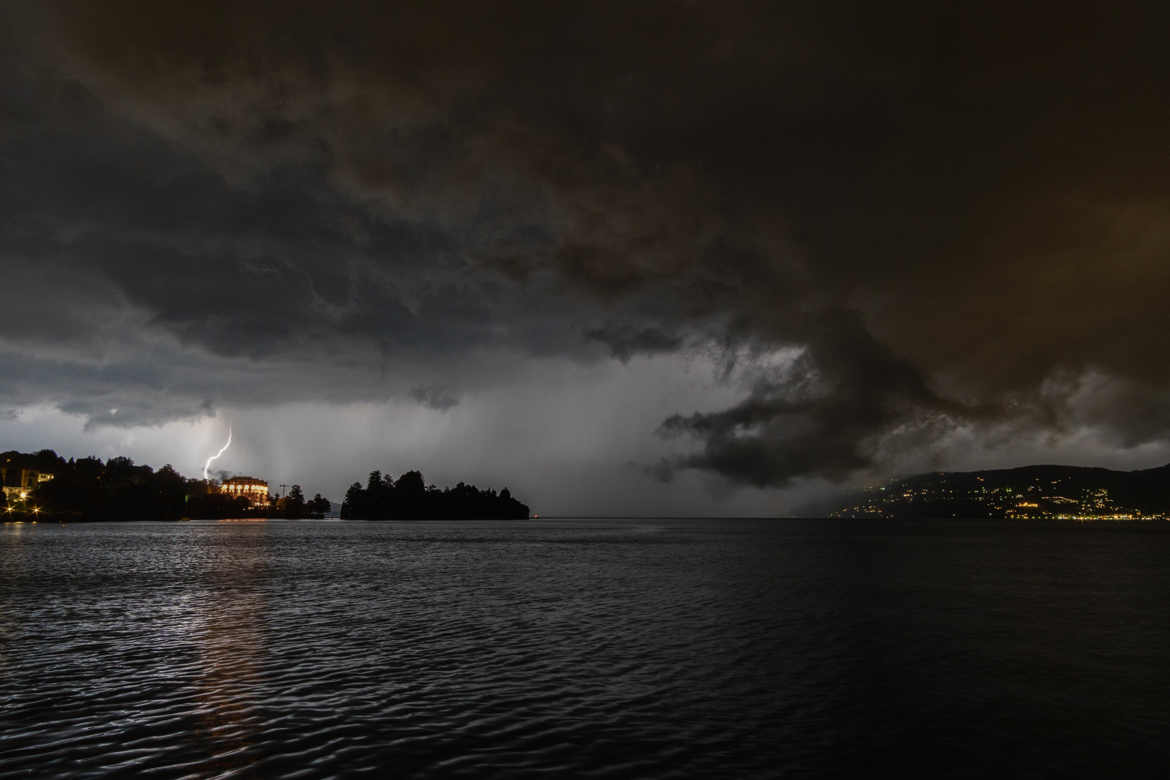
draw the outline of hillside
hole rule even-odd
[[[1162,519],[1170,515],[1170,465],[1144,470],[1120,471],[1098,468],[1045,465],[1037,465],[1010,469],[963,472],[934,472],[901,478],[868,490],[832,515],[840,517],[903,517],[1061,519]]]

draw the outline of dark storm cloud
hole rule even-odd
[[[651,354],[659,352],[672,352],[677,350],[683,345],[680,337],[668,334],[657,328],[651,327],[637,328],[627,325],[619,326],[609,325],[609,326],[593,329],[586,333],[587,338],[598,341],[608,346],[613,355],[624,362],[628,362],[630,358],[638,354]]]
[[[459,398],[446,387],[430,385],[432,386],[419,386],[411,389],[410,396],[424,406],[439,411],[446,411],[458,405]]]
[[[708,469],[735,480],[759,486],[784,486],[794,478],[814,474],[840,479],[873,464],[879,438],[896,426],[945,419],[963,420],[985,416],[988,410],[965,407],[935,395],[917,369],[894,354],[874,340],[854,312],[827,312],[806,324],[807,348],[776,382],[765,378],[757,382],[746,400],[728,409],[713,413],[675,414],[664,420],[659,432],[667,436],[686,434],[703,440],[703,451],[678,458],[676,466]],[[655,468],[660,479],[667,474],[665,461]]]
[[[413,9],[378,2],[145,4],[116,1],[98,4],[59,2],[12,12],[5,57],[0,253],[5,268],[2,345],[10,356],[5,404],[45,398],[98,419],[120,394],[127,421],[197,414],[206,400],[354,400],[401,394],[438,409],[466,387],[509,375],[487,355],[566,356],[585,361],[710,348],[740,363],[783,349],[802,350],[792,368],[751,373],[741,402],[721,410],[664,410],[662,430],[697,442],[697,449],[652,468],[695,467],[759,486],[880,466],[890,450],[964,426],[986,431],[1106,429],[1127,448],[1170,436],[1164,335],[1170,327],[1170,220],[1165,11],[1140,5],[1073,3],[1050,8],[991,3],[966,8],[926,3],[561,4],[441,2]],[[56,371],[84,376],[73,397]],[[57,366],[21,372],[18,361]]]

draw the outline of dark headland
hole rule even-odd
[[[935,518],[1058,520],[1163,520],[1170,516],[1170,465],[1144,470],[1118,471],[1102,468],[1049,465],[1035,465],[1009,469],[962,472],[936,472],[914,475],[871,487],[833,515],[839,517]]]
[[[293,484],[285,495],[269,494],[266,481],[248,477],[219,480],[185,478],[169,464],[156,470],[121,456],[104,460],[94,457],[67,459],[48,449],[32,453],[0,452],[0,482],[5,520],[46,520],[68,522],[161,521],[250,517],[285,518],[310,518],[328,515],[334,504],[319,494],[306,500],[300,485]],[[376,520],[397,519],[516,519],[529,517],[529,507],[512,497],[509,490],[482,490],[464,483],[445,489],[425,485],[421,472],[408,471],[396,481],[374,470],[365,489],[358,482],[349,488],[340,512],[343,518]]]

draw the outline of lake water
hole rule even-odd
[[[92,774],[312,776],[376,773],[397,776],[855,776],[885,769],[938,776],[1085,777],[1165,772],[1170,756],[1170,537],[1165,526],[1026,528],[999,523],[951,524],[789,520],[577,521],[441,523],[281,522],[0,526],[0,777]]]

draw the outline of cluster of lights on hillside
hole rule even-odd
[[[1057,520],[1077,522],[1166,520],[1168,515],[1119,505],[1105,488],[1083,489],[1077,497],[1061,495],[1060,480],[1047,481],[1021,485],[987,487],[980,475],[972,487],[957,487],[945,481],[910,485],[895,482],[869,488],[863,501],[833,513],[832,517],[853,518],[894,518],[908,506],[923,505],[933,506],[943,516],[951,516],[951,506],[957,509],[953,516],[961,516],[958,508],[980,507],[984,516],[1024,520]]]

